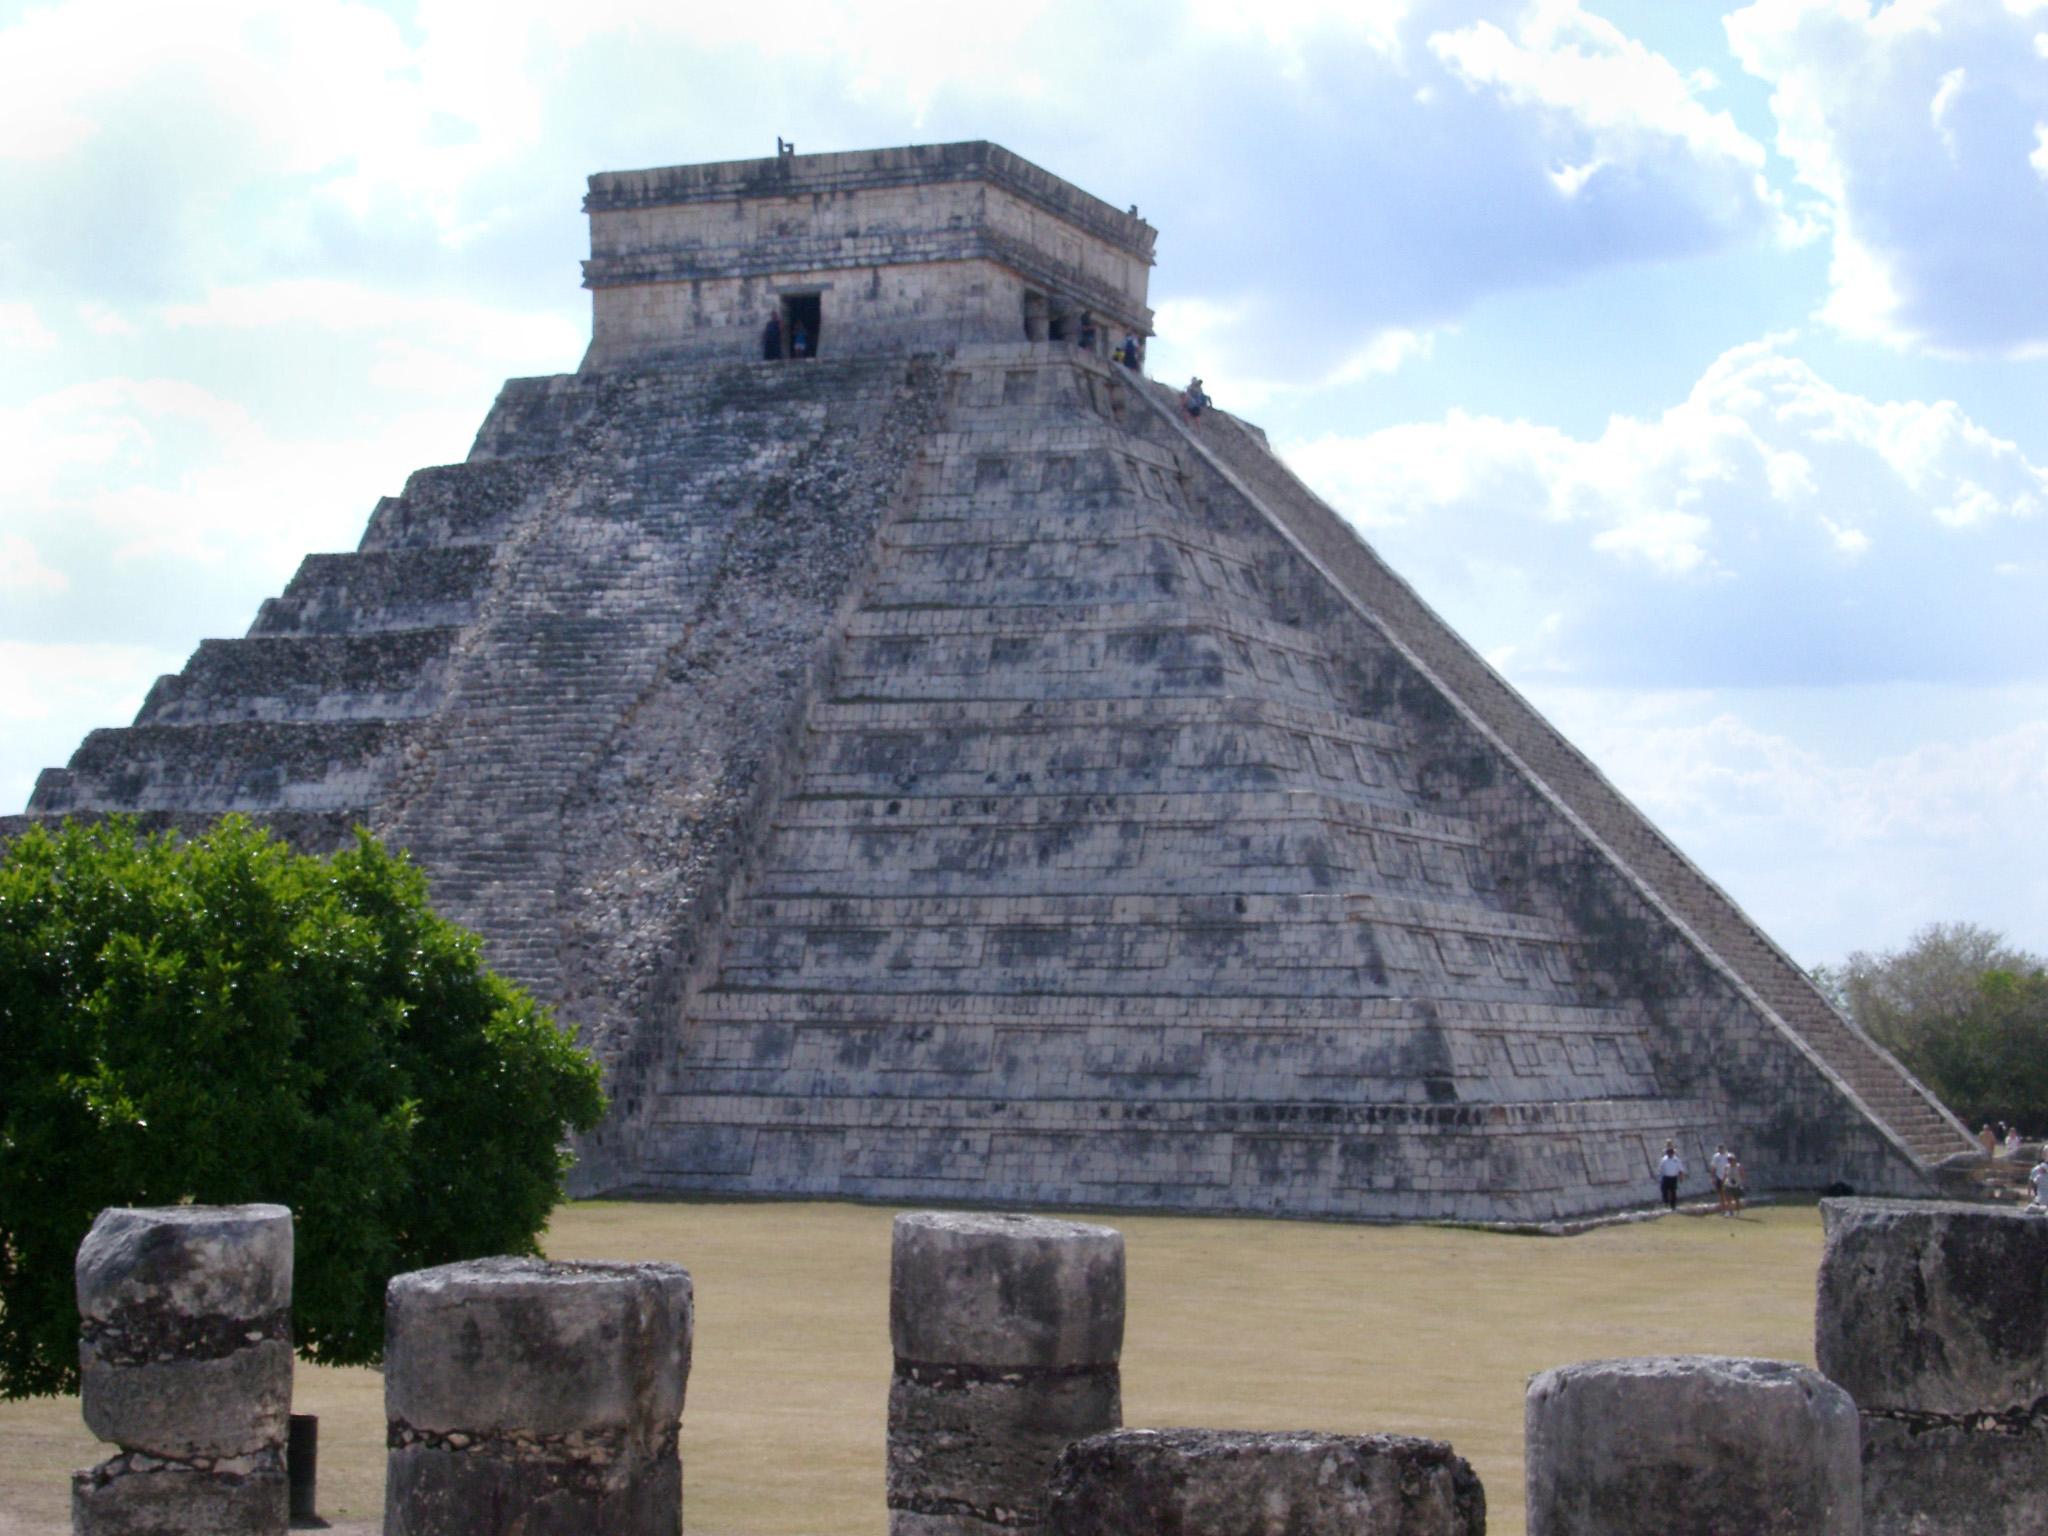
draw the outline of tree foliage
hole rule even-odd
[[[2048,962],[2008,944],[2000,933],[1967,922],[1925,926],[1899,951],[1852,953],[1840,967],[1821,968],[1815,977],[1851,1018],[1889,1049],[1970,1126],[2003,1119],[2035,1135],[2048,1134]]]
[[[369,1362],[381,1350],[383,1289],[392,1273],[492,1253],[531,1253],[562,1186],[565,1130],[590,1128],[604,1109],[597,1067],[527,994],[482,967],[477,939],[429,910],[421,871],[360,832],[355,846],[325,860],[297,854],[244,820],[230,816],[197,840],[142,836],[123,818],[27,832],[0,850],[0,1396],[62,1391],[76,1384],[75,1248],[104,1206],[273,1201],[293,1209],[296,1233],[294,1328],[302,1354],[333,1363]]]

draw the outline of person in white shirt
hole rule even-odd
[[[1729,1170],[1733,1157],[1725,1144],[1719,1144],[1709,1163],[1710,1175],[1720,1211],[1726,1215],[1730,1210],[1730,1202],[1726,1186]]]
[[[2044,1147],[2042,1159],[2030,1170],[2029,1181],[2032,1192],[2032,1208],[2048,1209],[2048,1147]]]
[[[1677,1152],[1675,1141],[1667,1141],[1664,1153],[1657,1165],[1657,1173],[1660,1180],[1661,1196],[1667,1208],[1676,1211],[1679,1185],[1686,1172],[1685,1164]]]

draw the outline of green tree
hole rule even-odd
[[[2042,959],[2010,945],[2000,932],[1960,922],[1924,926],[1899,951],[1853,952],[1840,966],[1817,968],[1814,978],[1849,1016],[1884,1046],[1971,1126],[2002,1119],[2035,1134],[2048,1134],[2048,984]]]
[[[1964,1121],[1972,1126],[2003,1119],[2036,1138],[2048,1134],[2048,974],[2038,968],[2025,973],[1996,969],[1981,974],[1968,1006],[1949,1025],[1925,1034],[1915,1053],[1918,1070]]]
[[[381,1350],[383,1289],[392,1273],[492,1253],[531,1253],[561,1190],[566,1130],[591,1128],[604,1110],[598,1068],[527,994],[482,967],[477,939],[429,910],[422,872],[360,832],[355,845],[325,860],[297,854],[243,819],[230,816],[201,838],[142,837],[125,818],[27,832],[0,849],[0,1396],[65,1391],[76,1383],[75,1251],[99,1209],[112,1205],[273,1201],[292,1208],[296,1226],[294,1333],[302,1353],[331,1363],[366,1363]]]
[[[1876,952],[1855,951],[1838,967],[1823,967],[1815,976],[1846,1012],[1880,1043],[1897,1052],[1918,1050],[1928,1032],[1938,1032],[1973,1007],[1979,978],[1992,970],[2020,973],[2041,968],[2043,961],[2008,944],[2000,932],[1967,922],[1929,924],[1916,931],[1902,949]]]

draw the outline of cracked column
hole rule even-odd
[[[1946,1536],[2044,1536],[2048,1531],[2048,1217],[1972,1204],[1852,1199],[1824,1201],[1825,1248],[1817,1287],[1816,1358],[1823,1372],[1850,1392],[1862,1415],[1864,1529],[1872,1536],[1939,1531]]]
[[[1543,1372],[1532,1379],[1525,1401],[1528,1536],[1854,1536],[1861,1531],[1856,1407],[1847,1393],[1810,1368],[1782,1361],[1696,1356],[1673,1356],[1586,1362]]]
[[[291,1317],[294,1230],[289,1210],[275,1205],[112,1208],[101,1213],[78,1251],[75,1280],[81,1320],[81,1404],[86,1425],[121,1453],[72,1477],[72,1529],[81,1536],[148,1536],[189,1531],[245,1536],[286,1531],[288,1504],[284,1451],[292,1383]]]
[[[1119,1431],[1070,1445],[1060,1456],[1048,1481],[1044,1536],[1123,1536],[1132,1532],[1172,1531],[1184,1536],[1243,1536],[1246,1532],[1285,1531],[1291,1536],[1484,1536],[1486,1499],[1478,1476],[1446,1443],[1403,1436],[1169,1429]]]
[[[677,1536],[681,1529],[681,1472],[678,1443],[693,1331],[692,1279],[678,1266],[656,1263],[562,1263],[499,1256],[395,1276],[387,1291],[385,1392],[388,1427],[385,1536],[582,1536]]]
[[[887,1492],[891,1536],[980,1536],[1037,1529],[1047,1473],[1066,1444],[1121,1426],[1119,1361],[1126,1303],[1123,1238],[1114,1229],[1019,1215],[912,1213],[894,1219],[891,1282],[891,1331],[895,1362],[888,1417]]]

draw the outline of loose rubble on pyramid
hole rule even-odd
[[[1152,228],[991,144],[972,143],[608,173],[590,179],[594,340],[578,373],[508,382],[464,463],[421,471],[375,510],[356,553],[311,556],[242,640],[207,641],[125,729],[99,731],[36,788],[30,819],[127,809],[181,827],[241,809],[316,850],[362,825],[412,851],[444,911],[484,933],[491,961],[556,1006],[607,1064],[613,1116],[581,1149],[577,1188],[1555,1223],[1646,1205],[1667,1136],[1695,1158],[1729,1140],[1766,1187],[1920,1194],[1968,1135],[1270,453],[1259,430],[1214,409],[1191,423],[1169,390],[1114,359],[1123,336],[1148,337]]]

